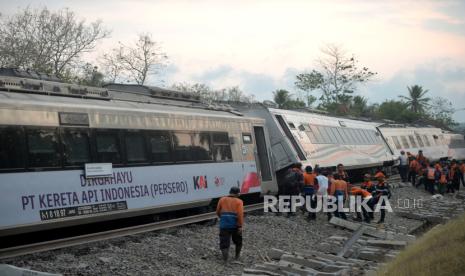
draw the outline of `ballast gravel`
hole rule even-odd
[[[290,218],[269,213],[246,214],[243,236],[244,244],[241,258],[239,262],[231,262],[225,266],[222,261],[218,247],[218,225],[193,225],[94,243],[30,255],[4,260],[7,264],[39,271],[69,275],[241,275],[242,269],[267,260],[267,252],[272,248],[278,248],[285,251],[328,250],[329,243],[324,243],[329,236],[348,236],[350,232],[328,224],[326,214],[318,214],[317,221],[307,221],[306,216],[299,211],[296,216]],[[393,196],[390,201],[395,209],[404,208],[406,203],[405,199],[414,199],[431,197],[423,190],[414,188],[407,186],[393,190]],[[388,212],[384,228],[406,233],[419,225],[419,221],[399,217]],[[232,246],[230,256],[234,255]]]

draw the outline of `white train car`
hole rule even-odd
[[[431,161],[435,161],[448,157],[448,145],[442,130],[440,128],[426,127],[401,127],[398,125],[393,126],[384,126],[379,128],[381,132],[390,146],[394,151],[396,156],[400,156],[400,151],[410,152],[414,155],[417,155],[419,150],[422,150],[424,155]]]
[[[270,108],[256,104],[250,105],[234,106],[242,112],[249,115],[265,119],[267,128],[270,132],[271,145],[273,156],[273,163],[276,171],[282,170],[297,162],[301,162],[304,166],[309,165],[314,166],[318,164],[321,167],[334,167],[341,162],[348,170],[373,168],[393,163],[394,156],[381,134],[376,127],[380,124],[335,117],[300,111],[294,111]]]
[[[0,236],[4,236],[41,230],[203,206],[207,206],[216,199],[227,194],[232,186],[239,186],[243,195],[256,195],[277,192],[277,186],[270,162],[269,140],[263,119],[247,118],[229,109],[208,107],[189,95],[157,88],[142,86],[119,85],[102,88],[80,86],[50,81],[40,76],[36,79],[31,79],[28,73],[2,69],[0,75]]]
[[[463,134],[459,134],[446,132],[444,135],[445,142],[448,146],[448,151],[447,155],[449,159],[461,160],[465,160],[465,141],[464,136]]]

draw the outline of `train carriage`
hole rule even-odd
[[[190,95],[148,86],[114,85],[103,88],[87,87],[57,82],[40,76],[4,69],[0,74],[0,188],[2,197],[0,201],[0,236],[40,230],[209,205],[214,200],[227,194],[231,186],[239,186],[243,195],[251,195],[276,192],[277,186],[270,162],[268,135],[263,120],[256,118],[246,118],[226,107],[206,106]]]
[[[265,119],[270,135],[274,166],[277,171],[283,171],[295,162],[300,162],[304,165],[318,165],[322,167],[334,167],[341,162],[349,170],[364,170],[393,163],[394,159],[393,153],[376,127],[380,124],[375,123],[327,116],[308,112],[284,110],[266,107],[262,105],[239,105],[235,107],[245,114]]]
[[[424,155],[431,161],[436,161],[442,159],[447,159],[448,155],[448,145],[442,130],[438,128],[430,127],[400,127],[399,125],[391,126],[387,125],[380,128],[380,130],[397,156],[399,156],[401,150],[411,153],[415,155],[422,149]]]
[[[449,159],[461,160],[465,160],[465,141],[464,136],[463,134],[459,134],[446,132],[444,135],[445,142],[448,146],[448,150],[447,155]]]

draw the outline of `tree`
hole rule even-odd
[[[100,21],[92,22],[88,24],[83,20],[79,20],[73,12],[67,9],[64,9],[53,12],[45,8],[32,10],[29,7],[10,17],[3,18],[0,22],[0,67],[13,67],[23,69],[30,69],[53,74],[66,79],[78,67],[83,63],[81,59],[83,54],[93,51],[99,41],[109,36],[109,31],[104,29]]]
[[[278,106],[278,108],[284,108],[286,102],[287,102],[292,99],[289,91],[283,89],[279,89],[274,92],[273,93],[274,97],[274,101]]]
[[[452,118],[454,111],[453,107],[452,102],[445,98],[441,97],[436,97],[432,99],[430,106],[430,110],[429,115],[441,126],[448,128],[452,127],[457,125],[457,124]]]
[[[167,55],[162,50],[158,42],[153,40],[150,34],[140,34],[137,41],[132,46],[128,46],[120,42],[119,47],[112,49],[110,53],[103,55],[103,66],[109,76],[110,80],[114,82],[121,79],[125,79],[130,82],[134,82],[141,85],[145,83],[149,75],[156,74],[166,65]]]
[[[377,110],[375,117],[379,119],[386,119],[401,123],[413,123],[418,121],[422,116],[409,110],[407,104],[400,101],[390,100],[382,103]]]
[[[368,99],[362,96],[354,96],[351,101],[349,109],[349,113],[352,115],[357,116],[367,116],[368,110]]]
[[[197,84],[180,83],[176,83],[171,86],[172,90],[173,89],[184,92],[189,92],[200,97],[200,99],[207,103],[218,102],[241,102],[250,103],[254,101],[254,95],[247,95],[237,86],[229,87],[216,90],[213,89],[208,86],[209,85],[196,83]]]
[[[414,113],[424,113],[425,109],[428,105],[430,98],[426,97],[425,97],[428,92],[428,90],[423,90],[422,86],[416,85],[414,85],[410,87],[407,86],[408,92],[409,92],[409,96],[402,96],[404,95],[399,96],[408,106]]]
[[[292,95],[291,95],[289,91],[283,89],[279,89],[274,92],[273,93],[274,97],[274,101],[278,106],[278,108],[287,109],[294,109],[305,108],[306,106],[305,102],[299,99],[294,99]]]
[[[82,85],[95,86],[102,86],[104,83],[104,74],[98,71],[98,67],[93,65],[89,63],[86,63],[83,67],[80,74],[76,76],[75,82]]]
[[[333,45],[327,45],[322,51],[323,56],[318,60],[319,68],[315,69],[308,73],[297,74],[295,84],[297,88],[309,93],[317,89],[322,93],[319,99],[321,102],[321,107],[326,109],[330,112],[334,110],[334,105],[344,105],[343,109],[349,110],[347,106],[350,102],[353,94],[359,84],[366,82],[372,79],[376,73],[371,71],[366,67],[358,68],[358,60],[353,56],[348,56],[346,52],[340,47]],[[342,109],[340,107],[335,110]]]

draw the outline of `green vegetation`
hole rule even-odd
[[[404,251],[399,254],[393,261],[387,264],[385,268],[380,271],[378,275],[391,276],[403,276],[420,275],[424,276],[431,275],[438,276],[445,275],[465,275],[465,267],[464,263],[465,257],[465,216],[451,221],[446,224],[431,230]]]

